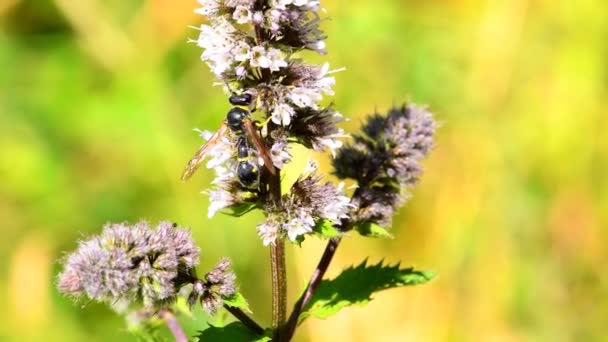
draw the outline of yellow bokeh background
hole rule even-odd
[[[602,269],[608,265],[608,138],[601,132],[608,127],[608,4],[606,0],[436,0],[432,1],[380,0],[323,1],[331,18],[322,24],[328,35],[328,56],[307,56],[318,63],[328,59],[334,68],[348,68],[337,75],[335,107],[351,120],[342,126],[351,131],[358,127],[364,115],[409,100],[429,105],[441,123],[436,148],[425,163],[425,173],[407,206],[396,215],[393,240],[372,240],[353,235],[342,242],[328,276],[369,256],[371,261],[384,260],[436,271],[440,276],[428,285],[380,292],[367,308],[347,308],[328,321],[310,319],[297,331],[297,341],[600,341],[608,339],[608,279]],[[53,284],[64,253],[75,248],[77,240],[98,232],[107,221],[172,220],[191,227],[202,250],[201,269],[209,268],[223,255],[233,258],[241,287],[261,323],[270,321],[269,254],[255,234],[255,224],[263,217],[258,213],[238,219],[222,216],[206,219],[207,197],[200,194],[213,177],[207,170],[185,184],[178,180],[182,167],[201,142],[192,128],[215,129],[229,105],[199,57],[201,50],[186,40],[198,36],[188,25],[201,25],[203,18],[194,14],[195,0],[0,0],[0,304],[0,341],[132,341],[123,319],[101,304],[75,303],[59,295]],[[292,303],[312,272],[325,243],[309,238],[301,248],[288,247],[289,298]],[[307,152],[296,148],[292,176],[306,163]],[[190,334],[205,325],[199,314],[194,320],[182,319]],[[325,172],[330,172],[328,156],[317,155]]]

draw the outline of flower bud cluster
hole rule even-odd
[[[192,285],[192,290],[188,298],[188,304],[192,307],[198,300],[203,308],[208,314],[213,315],[222,307],[225,299],[234,296],[237,292],[237,288],[235,283],[236,277],[230,268],[231,266],[231,259],[225,258],[218,263],[214,269],[206,274],[203,280],[195,280]]]
[[[169,222],[162,222],[153,230],[146,221],[131,226],[124,224],[107,224],[100,235],[79,243],[79,249],[67,256],[63,272],[59,276],[58,287],[61,292],[78,298],[84,296],[96,301],[113,304],[119,302],[130,304],[142,303],[147,308],[162,302],[174,300],[183,277],[188,277],[198,263],[199,249],[195,244],[189,230],[177,226]]]
[[[422,172],[421,162],[433,147],[436,124],[431,113],[425,108],[412,104],[408,104],[401,107],[391,109],[386,115],[372,114],[362,128],[362,132],[353,136],[354,142],[339,149],[333,163],[336,176],[343,179],[350,178],[357,181],[358,187],[353,196],[352,203],[356,208],[353,213],[353,222],[372,222],[387,226],[390,225],[394,210],[404,203],[407,194],[403,190],[416,184]]]

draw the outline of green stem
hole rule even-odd
[[[285,247],[283,239],[277,239],[274,245],[271,246],[271,257],[272,279],[272,324],[274,340],[281,341],[280,333],[282,330],[286,320],[287,306],[287,291],[286,278],[285,255]]]
[[[272,322],[273,336],[275,341],[281,341],[280,335],[286,320],[287,310],[287,286],[286,277],[285,254],[285,243],[283,238],[278,238],[270,248],[272,281]],[[281,195],[280,180],[280,173],[278,169],[276,174],[269,177],[269,186],[272,199],[277,206],[280,202]]]

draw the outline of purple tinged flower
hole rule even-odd
[[[286,164],[290,162],[292,157],[289,151],[289,146],[285,138],[280,138],[273,144],[269,152],[274,166],[279,169],[282,169]]]
[[[174,299],[177,293],[176,287],[181,276],[191,271],[198,263],[199,249],[194,243],[189,231],[178,227],[169,222],[162,222],[153,230],[145,221],[131,226],[124,224],[107,224],[100,235],[80,243],[79,248],[65,259],[64,271],[59,275],[58,288],[63,293],[78,298],[84,296],[96,301],[111,303],[123,301],[132,304],[140,301],[148,308],[159,302]]]
[[[193,306],[198,300],[206,312],[211,315],[215,315],[223,305],[224,299],[232,297],[237,293],[236,278],[235,274],[231,269],[231,260],[228,258],[223,258],[216,266],[216,267],[205,275],[204,280],[198,280],[193,283],[191,292],[188,298],[189,305]]]
[[[436,124],[431,113],[425,108],[412,104],[408,104],[398,108],[393,108],[385,115],[375,114],[369,117],[362,129],[362,133],[353,136],[354,143],[345,146],[338,150],[337,155],[333,162],[335,173],[339,178],[352,178],[358,182],[358,188],[353,195],[352,202],[357,208],[355,212],[355,220],[363,222],[375,222],[385,225],[390,224],[394,210],[403,204],[407,197],[405,189],[416,184],[422,172],[421,162],[428,154],[433,147]]]
[[[336,187],[330,182],[323,183],[316,171],[318,165],[310,162],[303,174],[292,186],[289,193],[282,196],[280,209],[272,206],[267,208],[267,218],[262,224],[258,225],[258,232],[265,245],[273,244],[278,237],[285,235],[292,241],[297,241],[300,236],[312,233],[317,220],[328,220],[335,224],[340,224],[342,219],[347,218],[351,208],[350,199],[342,193],[342,185]]]
[[[335,157],[335,151],[343,145],[341,139],[347,137],[343,130],[336,125],[344,120],[343,116],[331,107],[331,106],[317,110],[309,108],[297,109],[295,113],[291,128],[292,133],[297,139],[301,143],[305,146],[313,149],[317,151],[323,151],[328,148]]]
[[[257,226],[257,231],[264,245],[267,246],[275,243],[276,239],[279,238],[282,232],[282,227],[283,223],[279,215],[268,215],[265,221]]]
[[[223,258],[216,266],[214,269],[206,274],[205,278],[209,287],[223,298],[227,298],[232,296],[237,293],[237,288],[235,283],[236,277],[234,273],[231,269],[232,263],[229,258]]]

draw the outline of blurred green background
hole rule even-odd
[[[608,2],[604,0],[521,0],[499,1],[480,0],[390,1],[337,0],[323,2],[332,19],[322,24],[329,34],[327,57],[334,68],[345,66],[347,71],[337,74],[336,107],[351,119],[343,127],[355,130],[364,115],[407,99],[430,105],[442,125],[435,150],[425,164],[427,170],[412,199],[395,220],[394,240],[368,240],[354,236],[343,241],[329,275],[368,256],[434,270],[441,276],[429,285],[378,293],[368,308],[350,308],[329,321],[309,320],[298,330],[298,341],[608,341],[608,279],[604,270],[608,262],[608,136],[608,69]],[[206,219],[207,197],[198,192],[207,187],[212,176],[207,170],[185,184],[178,180],[183,166],[201,142],[192,128],[216,129],[229,105],[199,57],[201,50],[185,41],[198,35],[186,25],[199,25],[203,18],[194,14],[195,0],[0,0],[0,277],[0,341],[132,341],[123,320],[105,307],[92,303],[75,304],[58,294],[53,284],[62,254],[75,248],[77,239],[98,232],[105,222],[169,219],[191,227],[202,249],[202,269],[209,268],[224,254],[233,258],[242,289],[260,321],[269,323],[270,301],[268,254],[253,229],[261,214],[236,219],[222,216]],[[294,299],[313,270],[325,243],[310,238],[301,249],[289,248],[290,300]],[[297,149],[294,173],[306,162],[307,154]],[[190,333],[203,324],[203,317],[187,325]],[[316,156],[323,160],[323,170],[329,171],[327,156]]]

